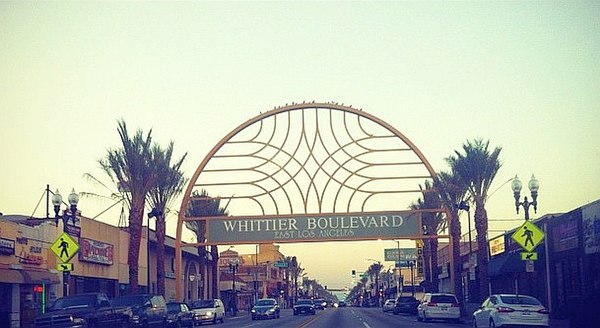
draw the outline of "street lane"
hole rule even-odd
[[[261,320],[252,321],[249,315],[245,315],[234,318],[228,318],[224,324],[218,324],[214,327],[225,328],[233,327],[248,328],[252,327],[269,328],[360,328],[385,328],[389,327],[400,328],[466,328],[465,324],[448,323],[443,321],[438,321],[427,323],[417,322],[416,316],[408,315],[395,315],[392,313],[383,313],[380,308],[368,308],[347,307],[343,308],[329,308],[325,310],[319,310],[315,316],[305,315],[293,316],[291,309],[283,309],[281,313],[281,318],[277,319]]]

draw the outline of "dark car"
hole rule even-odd
[[[417,306],[419,305],[419,301],[414,297],[410,296],[401,296],[397,298],[393,311],[394,314],[406,313],[409,314],[417,314]]]
[[[186,303],[176,302],[168,302],[167,305],[167,324],[171,327],[181,328],[182,327],[193,327],[194,323],[193,312],[191,311]]]
[[[116,298],[112,300],[112,304],[115,309],[123,308],[130,309],[132,315],[129,323],[130,327],[165,327],[167,324],[167,311],[166,302],[163,295],[138,294],[140,295],[129,295]]]
[[[341,300],[343,301],[339,301],[338,306],[339,307],[346,307],[346,305],[347,305],[345,301]]]
[[[258,300],[251,310],[252,320],[261,319],[276,318],[280,318],[280,308],[276,300],[272,298],[268,298],[266,299],[262,299]]]
[[[293,309],[293,315],[305,314],[309,314],[314,315],[316,312],[315,308],[311,299],[300,299],[294,304]]]

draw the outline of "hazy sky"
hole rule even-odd
[[[525,186],[533,172],[540,181],[539,214],[568,211],[600,197],[600,2],[565,1],[495,2],[48,2],[0,2],[0,150],[3,157],[0,173],[0,213],[32,215],[47,183],[67,196],[73,186],[78,191],[100,191],[82,176],[87,173],[104,178],[97,162],[109,148],[118,146],[117,121],[123,117],[131,129],[152,129],[155,140],[165,145],[173,139],[178,156],[188,151],[184,169],[189,177],[209,151],[227,133],[251,117],[286,103],[307,101],[348,103],[384,120],[408,137],[423,153],[437,171],[447,169],[444,159],[467,140],[481,137],[502,148],[502,167],[491,189],[498,189],[487,202],[489,219],[523,218],[515,213],[509,179],[518,173]],[[393,241],[329,243],[281,246],[285,255],[297,255],[310,277],[332,287],[349,286],[351,269],[362,271],[369,265],[364,258],[383,260],[383,249],[396,247]],[[85,198],[78,205],[85,215],[93,218],[111,203]],[[513,228],[518,222],[490,222],[492,233]],[[118,224],[118,210],[100,216],[98,220]],[[168,226],[173,232],[176,218],[171,217]],[[46,215],[42,204],[35,216]]]

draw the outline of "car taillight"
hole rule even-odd
[[[539,310],[536,312],[543,314],[549,314],[550,312],[545,308]]]
[[[428,306],[433,306],[431,307],[437,306],[437,303],[431,302],[426,305]]]
[[[499,306],[498,308],[497,306],[497,311],[503,313],[505,313],[514,312],[515,310],[511,308],[507,307]]]

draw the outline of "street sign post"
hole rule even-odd
[[[526,221],[512,235],[511,238],[521,246],[524,250],[528,252],[532,252],[539,243],[544,239],[545,235],[543,231],[541,230],[534,224],[529,221]]]
[[[79,250],[79,246],[75,240],[71,236],[64,231],[53,243],[50,248],[55,255],[64,263],[68,263]]]

